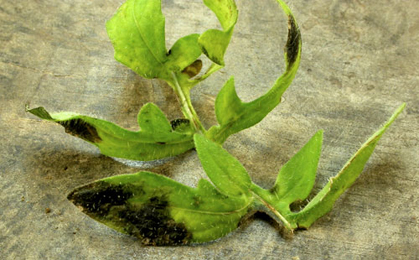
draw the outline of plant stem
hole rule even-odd
[[[266,213],[267,213],[276,219],[276,221],[281,221],[286,228],[292,232],[296,227],[295,223],[290,223],[276,208],[275,210],[273,200],[271,197],[271,193],[267,190],[265,190],[257,185],[253,183],[252,184],[250,188],[250,189],[254,196],[261,202],[265,209]]]
[[[192,127],[197,131],[201,131],[202,133],[206,133],[206,131],[199,119],[198,115],[194,109],[190,99],[190,94],[188,89],[188,91],[184,91],[184,89],[180,86],[179,81],[175,73],[173,72],[172,71],[172,76],[174,83],[174,88],[176,93],[180,100],[181,106],[182,111],[185,117],[190,120]]]

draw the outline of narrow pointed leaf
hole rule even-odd
[[[94,219],[120,232],[136,236],[146,245],[177,245],[210,241],[224,236],[236,228],[241,220],[248,212],[252,204],[252,199],[246,197],[234,198],[225,196],[216,190],[212,184],[205,180],[201,180],[197,188],[188,187],[163,176],[148,172],[141,172],[136,174],[126,175],[121,175],[104,179],[79,188],[69,194],[68,199],[76,205],[85,213]]]
[[[107,121],[77,114],[63,112],[54,114],[50,114],[42,107],[27,110],[31,113],[43,119],[55,122],[63,126],[66,132],[82,139],[94,145],[99,148],[102,154],[109,156],[135,160],[146,161],[159,159],[177,155],[193,148],[193,133],[185,131],[183,132],[173,130],[169,122],[161,110],[155,104],[150,103],[143,106],[139,114],[138,121],[141,128],[140,131],[129,131]]]
[[[319,131],[314,135],[306,145],[283,166],[280,171],[275,184],[271,191],[277,199],[275,207],[279,208],[282,213],[290,213],[289,205],[294,202],[306,199],[313,187],[315,180],[321,149],[323,132]]]
[[[223,143],[229,136],[240,131],[250,127],[258,123],[271,111],[280,103],[282,95],[290,85],[295,76],[299,66],[302,45],[300,32],[296,21],[289,8],[281,0],[277,0],[288,17],[288,39],[284,51],[286,66],[286,70],[284,74],[276,80],[275,84],[267,93],[255,100],[247,103],[241,101],[237,95],[234,85],[234,80],[230,79],[225,85],[218,95],[216,101],[215,106],[217,118],[219,125],[210,128],[209,133],[210,138],[219,143]]]
[[[403,110],[406,104],[402,104],[395,112],[390,119],[386,122],[384,126],[371,136],[352,157],[335,177],[331,178],[324,188],[310,201],[303,210],[290,216],[293,221],[297,222],[299,227],[308,228],[316,220],[331,210],[338,197],[354,183],[361,173],[367,161],[371,155],[377,143],[383,134]]]
[[[240,196],[244,194],[247,196],[249,192],[249,188],[251,184],[251,180],[249,175],[245,169],[239,161],[231,155],[219,145],[209,140],[202,135],[196,134],[194,138],[198,156],[204,169],[208,176],[217,188],[224,194],[231,196]]]
[[[232,125],[233,122],[237,121],[240,114],[243,110],[244,104],[237,95],[236,90],[234,84],[234,77],[231,77],[226,83],[219,93],[215,101],[216,115],[217,120],[220,126],[227,126]]]
[[[210,59],[214,62],[219,65],[224,66],[224,55],[229,44],[238,17],[238,13],[236,5],[234,0],[204,0],[205,5],[211,9],[216,15],[223,29],[224,30],[211,29],[204,32],[201,36],[198,41],[201,46],[203,53]]]

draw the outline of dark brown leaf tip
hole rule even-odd
[[[96,129],[94,126],[86,122],[81,119],[69,119],[71,120],[62,121],[58,121],[58,123],[64,127],[66,132],[72,135],[80,138],[84,140],[88,141],[92,143],[98,143],[103,140],[100,138]]]
[[[296,61],[299,54],[301,42],[301,35],[298,26],[296,22],[292,16],[288,16],[288,37],[287,42],[285,48],[288,63],[287,68],[290,68],[295,62]]]

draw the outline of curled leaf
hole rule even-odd
[[[229,79],[217,96],[215,104],[216,115],[219,125],[210,128],[209,133],[210,138],[219,143],[223,143],[229,136],[240,131],[250,127],[258,123],[271,111],[280,103],[282,95],[290,85],[295,76],[299,66],[301,54],[301,48],[302,44],[300,32],[296,20],[288,7],[283,1],[277,0],[288,17],[288,39],[284,51],[286,70],[276,81],[273,87],[267,93],[251,102],[246,103],[240,100],[236,92],[233,78]]]
[[[107,31],[115,50],[115,59],[127,66],[143,77],[148,78],[161,78],[171,83],[172,78],[171,73],[181,71],[194,62],[202,53],[198,43],[199,34],[192,34],[179,39],[167,53],[165,42],[165,18],[161,10],[161,0],[147,1],[149,0],[127,0],[118,10],[116,14],[106,23]]]
[[[204,0],[205,5],[207,5],[216,15],[221,24],[223,30],[212,29],[208,30],[201,35],[198,41],[201,47],[204,54],[210,59],[214,62],[219,65],[224,66],[224,55],[229,44],[236,23],[238,18],[238,13],[236,5],[234,0]]]

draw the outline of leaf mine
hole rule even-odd
[[[81,119],[70,119],[72,120],[64,121],[59,121],[57,122],[65,128],[65,132],[82,139],[92,143],[98,143],[103,140],[100,138],[96,129],[94,126],[86,122]]]
[[[293,66],[297,59],[300,51],[301,41],[301,34],[300,34],[298,26],[293,16],[290,15],[288,19],[288,32],[289,30],[287,41],[285,48],[286,52],[286,56],[288,61],[287,67],[290,68]]]
[[[221,193],[211,184],[205,180],[200,181],[197,188],[188,187],[163,176],[148,172],[138,172],[140,173],[122,175],[106,178],[78,188],[68,195],[68,199],[80,208],[82,212],[94,219],[120,232],[137,237],[144,245],[178,245],[207,242],[224,236],[237,228],[241,220],[248,212],[253,202],[245,197],[236,198],[227,196]]]
[[[140,185],[133,187],[129,184],[121,185],[115,185],[104,182],[97,182],[77,189],[68,195],[68,199],[81,209],[84,213],[97,220],[105,224],[110,224],[122,232],[139,238],[144,245],[181,245],[187,243],[191,235],[182,223],[176,223],[170,216],[168,201],[162,196],[154,196],[145,201],[138,207],[128,201],[134,197],[144,194]]]
[[[155,104],[149,103],[142,107],[138,115],[138,123],[140,127],[140,131],[129,131],[107,121],[87,116],[64,112],[52,114],[49,113],[42,107],[26,110],[29,112],[45,120],[56,122],[64,127],[66,132],[77,137],[89,142],[99,148],[102,154],[113,157],[142,161],[149,161],[174,156],[192,149],[194,146],[192,138],[193,134],[185,121],[174,129],[162,111]]]

